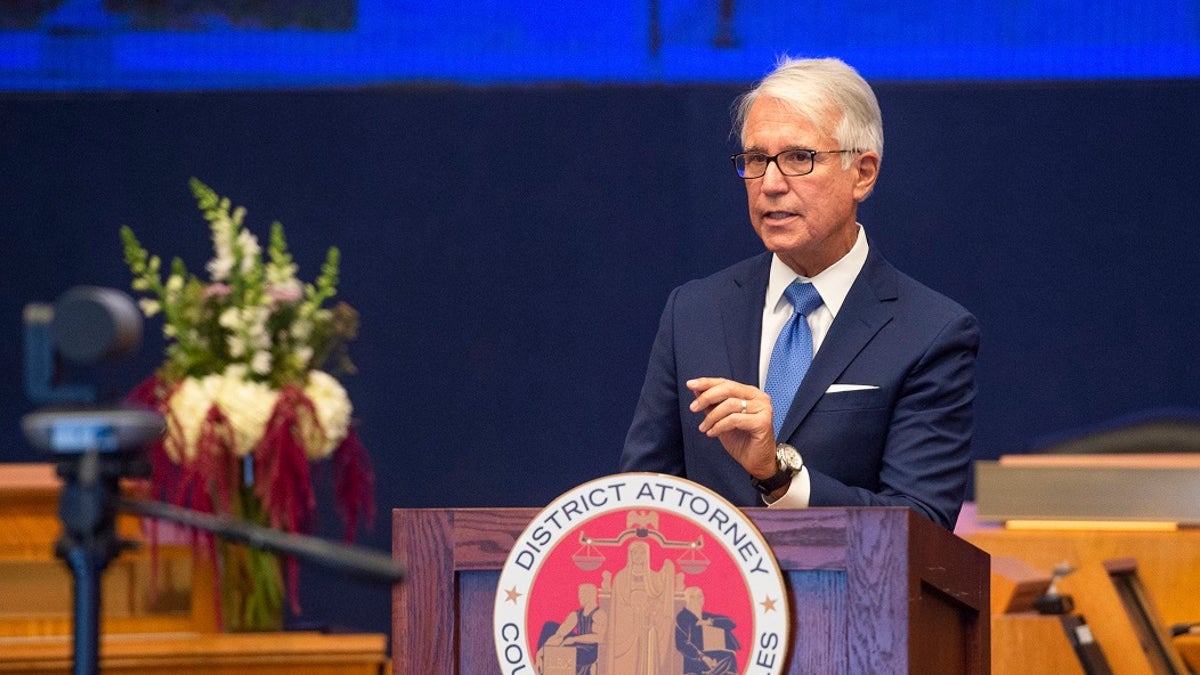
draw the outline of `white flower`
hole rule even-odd
[[[185,378],[167,401],[171,431],[167,436],[164,447],[170,458],[177,463],[194,461],[197,455],[197,446],[202,428],[211,408],[215,405],[225,417],[233,433],[234,451],[239,457],[251,454],[263,435],[278,398],[278,393],[265,384],[245,380],[245,366],[230,366],[224,373],[207,376],[201,379]]]
[[[306,369],[314,354],[313,348],[308,346],[299,346],[294,349],[292,355],[297,366],[302,369]]]
[[[233,233],[236,227],[228,217],[217,217],[211,224],[214,257],[206,264],[212,282],[224,281],[228,278],[234,262],[232,249]]]
[[[247,274],[252,271],[256,262],[259,258],[261,251],[257,238],[247,230],[243,229],[238,232],[237,242],[241,252],[241,266],[240,270],[242,274]]]
[[[138,301],[139,305],[146,317],[151,317],[157,314],[161,309],[161,305],[159,301],[147,298],[143,298]]]
[[[251,370],[260,375],[266,375],[270,374],[272,361],[270,352],[265,350],[260,350],[255,352],[251,360]]]
[[[307,341],[312,334],[313,322],[306,319],[297,319],[293,324],[291,328],[291,334],[294,339],[298,341]]]
[[[231,335],[226,338],[226,345],[232,358],[240,358],[245,355],[247,350],[245,340],[239,336],[235,335]]]
[[[242,312],[241,317],[245,333],[252,341],[255,347],[270,347],[270,337],[267,330],[267,323],[270,317],[270,312],[269,308],[261,306],[246,307]]]
[[[230,366],[221,376],[213,376],[219,383],[219,387],[215,392],[215,401],[229,421],[234,433],[234,450],[238,456],[246,456],[252,452],[263,435],[278,398],[278,392],[272,389],[264,383],[246,381],[244,366]]]
[[[248,370],[245,364],[231,364],[224,369],[224,377],[231,379],[242,380],[247,380]]]
[[[164,449],[173,461],[177,463],[194,460],[197,452],[197,442],[202,424],[213,402],[211,394],[200,380],[193,378],[186,378],[175,389],[166,403],[168,411],[167,420],[170,432],[165,436]]]
[[[227,279],[233,266],[233,261],[232,257],[226,256],[216,256],[206,265],[212,280],[217,281]]]
[[[209,272],[211,281],[218,282],[227,280],[233,267],[234,260],[228,238],[219,238],[214,227],[214,257],[205,265]]]
[[[310,459],[320,459],[329,455],[346,438],[353,408],[346,391],[336,379],[323,371],[313,370],[309,374],[304,393],[314,405],[319,422],[327,440],[323,448],[306,448]]]

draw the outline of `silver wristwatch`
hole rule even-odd
[[[779,443],[776,447],[776,458],[777,472],[772,476],[761,480],[752,478],[752,484],[762,495],[768,495],[789,483],[792,479],[803,467],[802,458],[794,447],[785,443]]]

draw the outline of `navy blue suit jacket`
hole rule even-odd
[[[786,415],[779,437],[799,449],[811,479],[810,506],[907,506],[952,530],[967,488],[973,423],[974,365],[980,336],[976,319],[959,305],[901,273],[872,248],[790,406],[773,401],[775,415]],[[677,287],[669,296],[651,353],[646,378],[621,457],[621,471],[651,471],[681,476],[703,484],[740,506],[763,505],[745,470],[730,457],[718,440],[698,432],[702,416],[687,409],[694,397],[683,383],[698,376],[722,377],[758,385],[762,313],[772,254],[766,252],[708,277]],[[827,393],[832,384],[869,385],[875,389]]]

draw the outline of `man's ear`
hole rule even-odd
[[[853,169],[856,173],[854,192],[855,199],[860,202],[866,198],[873,189],[879,174],[880,156],[874,151],[865,151],[856,158]]]

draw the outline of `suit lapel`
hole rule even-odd
[[[817,402],[871,339],[894,316],[892,303],[897,297],[896,270],[872,249],[858,277],[855,281],[799,388],[780,430],[779,439],[788,439]]]
[[[758,386],[759,370],[758,366],[762,325],[762,312],[772,255],[768,253],[761,256],[755,265],[751,266],[745,275],[734,279],[721,303],[721,311],[727,352],[730,364],[730,378],[738,382]]]

